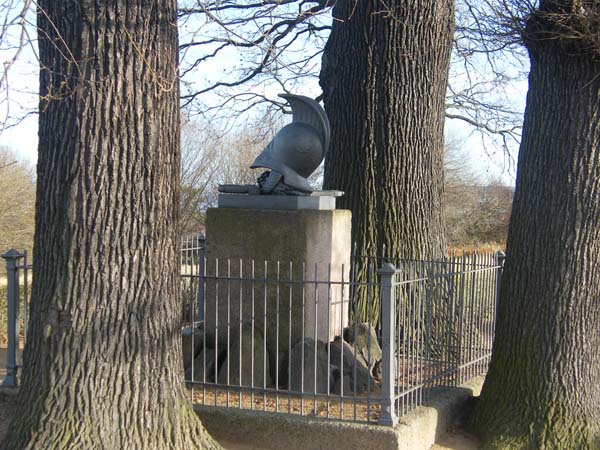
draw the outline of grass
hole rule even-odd
[[[448,255],[453,256],[459,256],[463,254],[470,256],[476,254],[486,254],[495,253],[499,251],[505,252],[506,248],[506,242],[491,242],[489,243],[476,243],[460,245],[450,245],[448,248]]]

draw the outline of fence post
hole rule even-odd
[[[19,308],[19,293],[18,262],[24,255],[13,249],[12,249],[0,256],[6,261],[7,281],[7,322],[8,344],[6,362],[6,375],[2,383],[4,387],[18,387],[18,379],[17,374],[18,368],[16,360],[17,350],[19,343],[19,328],[18,324]]]
[[[397,270],[393,264],[389,263],[384,263],[382,267],[378,272],[381,278],[380,302],[382,326],[382,395],[381,414],[378,422],[380,425],[393,426],[398,423],[398,417],[395,411],[395,381],[396,377],[395,370],[395,329],[396,307],[395,284]]]
[[[496,256],[497,266],[498,264],[496,280],[495,310],[495,314],[497,314],[499,297],[500,295],[500,291],[501,281],[503,273],[504,267],[504,263],[506,258],[506,254],[502,251],[498,251],[495,256]]]

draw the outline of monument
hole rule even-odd
[[[307,338],[328,343],[341,334],[348,321],[351,232],[351,211],[335,209],[336,198],[344,193],[337,191],[314,191],[307,179],[323,161],[329,145],[330,129],[326,114],[317,102],[305,96],[286,94],[281,96],[291,105],[293,121],[282,128],[250,167],[267,169],[258,179],[256,185],[221,185],[217,208],[208,209],[206,219],[206,328],[215,335],[216,347],[231,345],[248,326],[263,337],[273,381],[279,377],[273,368],[285,366],[292,348]]]

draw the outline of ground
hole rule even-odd
[[[449,432],[439,440],[437,444],[432,447],[431,450],[477,450],[480,448],[477,440],[472,436],[460,429],[456,429]]]
[[[479,448],[475,439],[461,430],[453,430],[441,439],[431,450],[476,450]],[[16,394],[14,390],[8,389],[0,389],[0,441],[2,440],[8,428],[9,422],[15,403]],[[262,449],[222,441],[222,445],[228,450],[260,450]]]

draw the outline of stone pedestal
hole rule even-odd
[[[341,335],[348,321],[351,238],[351,212],[346,210],[280,210],[229,208],[208,209],[206,220],[206,329],[219,340],[215,345],[224,349],[234,341],[253,338],[249,336],[238,337],[250,322],[257,333],[263,335],[272,370],[287,364],[287,355],[297,343],[307,338],[328,342]]]

